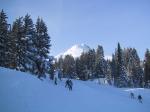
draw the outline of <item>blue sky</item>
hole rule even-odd
[[[56,55],[66,50],[75,44],[80,44],[84,43],[88,45],[93,48],[96,48],[98,44],[103,45],[105,52],[105,54],[110,55],[113,53],[119,41],[122,47],[135,47],[142,58],[143,59],[146,48],[150,48],[150,0],[0,0],[0,9],[4,9],[7,14],[9,18],[8,19],[9,23],[12,23],[16,18],[20,16],[24,16],[25,14],[29,13],[35,22],[38,16],[42,17],[46,23],[48,27],[49,34],[52,38],[52,42],[51,54]]]

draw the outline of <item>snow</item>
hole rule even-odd
[[[77,45],[77,44],[73,46],[69,49],[63,53],[58,54],[56,57],[56,58],[60,58],[58,57],[63,56],[64,57],[66,55],[71,55],[75,58],[79,57],[83,52],[88,52],[90,49],[90,47],[85,44]]]
[[[105,57],[105,60],[112,60],[112,56],[108,55],[105,55],[104,59]]]
[[[67,79],[62,79],[64,80],[58,82],[58,85],[54,85],[54,82],[50,80],[49,79],[48,77],[42,81],[40,80],[36,77],[27,73],[24,73],[17,71],[4,68],[0,68],[0,112],[121,112],[150,112],[150,91],[149,89],[137,88],[138,89],[131,88],[133,89],[127,88],[116,88],[111,86],[105,85],[100,85],[95,81],[86,81],[72,80],[74,84],[73,85],[73,91],[69,91],[68,89],[64,87],[65,85],[65,80]],[[139,103],[136,99],[131,99],[128,94],[132,91],[136,95],[141,94],[143,98],[143,103]]]
[[[64,52],[62,53],[60,53],[56,56],[55,57],[57,60],[61,55],[63,58],[67,55],[71,55],[75,58],[80,57],[83,52],[85,53],[89,51],[91,49],[88,45],[84,44],[79,44],[81,45],[75,44],[77,45],[74,45],[70,48]],[[107,54],[104,58],[107,60],[112,60],[112,56],[108,55]]]
[[[62,53],[60,53],[56,56],[55,57],[56,59],[60,58],[61,55],[63,58],[67,55],[71,55],[75,58],[76,58],[80,57],[83,52],[85,53],[89,51],[91,49],[88,45],[84,44],[79,44],[81,45],[75,44],[77,45],[74,45],[70,48],[64,52]],[[112,60],[112,56],[110,55],[105,55],[104,59],[105,57],[105,60]]]

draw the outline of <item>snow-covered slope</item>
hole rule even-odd
[[[37,78],[36,77],[29,74],[16,71],[3,68],[0,68],[0,112],[150,112],[150,90],[146,89],[118,89],[110,86],[104,85],[99,85],[94,81],[85,81],[73,80],[73,91],[69,91],[68,89],[64,87],[65,85],[65,80],[64,78],[62,82],[58,81],[58,85],[54,85],[54,83],[47,78],[42,81]],[[129,95],[130,91],[133,91],[136,95],[141,94],[143,98],[144,99],[142,104],[137,101],[137,99],[130,99]]]
[[[56,57],[56,58],[60,58],[58,57],[63,56],[64,57],[66,55],[71,55],[75,58],[79,57],[83,52],[88,52],[90,49],[90,47],[85,44],[80,44],[82,45],[75,45],[73,46],[69,49],[63,53],[58,54]]]
[[[84,44],[78,45],[77,44],[73,46],[66,51],[62,53],[61,53],[54,57],[57,59],[61,56],[64,57],[66,55],[71,55],[75,58],[79,57],[83,52],[87,52],[91,49],[90,48],[88,45]],[[105,56],[106,61],[108,58],[108,60],[112,60],[112,56],[106,55]]]

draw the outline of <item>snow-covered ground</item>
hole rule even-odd
[[[73,80],[74,85],[73,86],[73,91],[69,91],[68,89],[64,87],[65,83],[65,79],[64,78],[62,82],[58,81],[58,85],[54,85],[54,82],[49,80],[48,78],[42,81],[37,78],[36,77],[29,74],[3,68],[0,68],[0,112],[150,112],[150,90],[146,89],[128,89],[120,88],[122,89],[115,88],[111,86],[105,85],[99,85],[94,81],[85,81]],[[141,94],[143,98],[143,103],[139,103],[136,99],[132,99],[128,96],[131,91],[135,93],[136,95]]]

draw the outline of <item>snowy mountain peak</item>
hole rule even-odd
[[[60,56],[65,57],[67,55],[71,55],[75,58],[80,57],[80,56],[83,52],[87,52],[91,49],[88,45],[84,44],[76,44],[74,45],[70,48],[64,52],[59,54],[56,56],[55,57],[57,60]],[[108,55],[105,55],[104,59],[105,58],[107,60],[112,60],[112,56]]]
[[[74,45],[69,49],[63,53],[61,53],[55,57],[58,58],[61,56],[65,57],[63,56],[67,55],[71,55],[75,58],[79,57],[83,52],[87,52],[91,49],[90,48],[88,45],[84,44],[79,44],[81,45],[75,44],[77,45]]]

